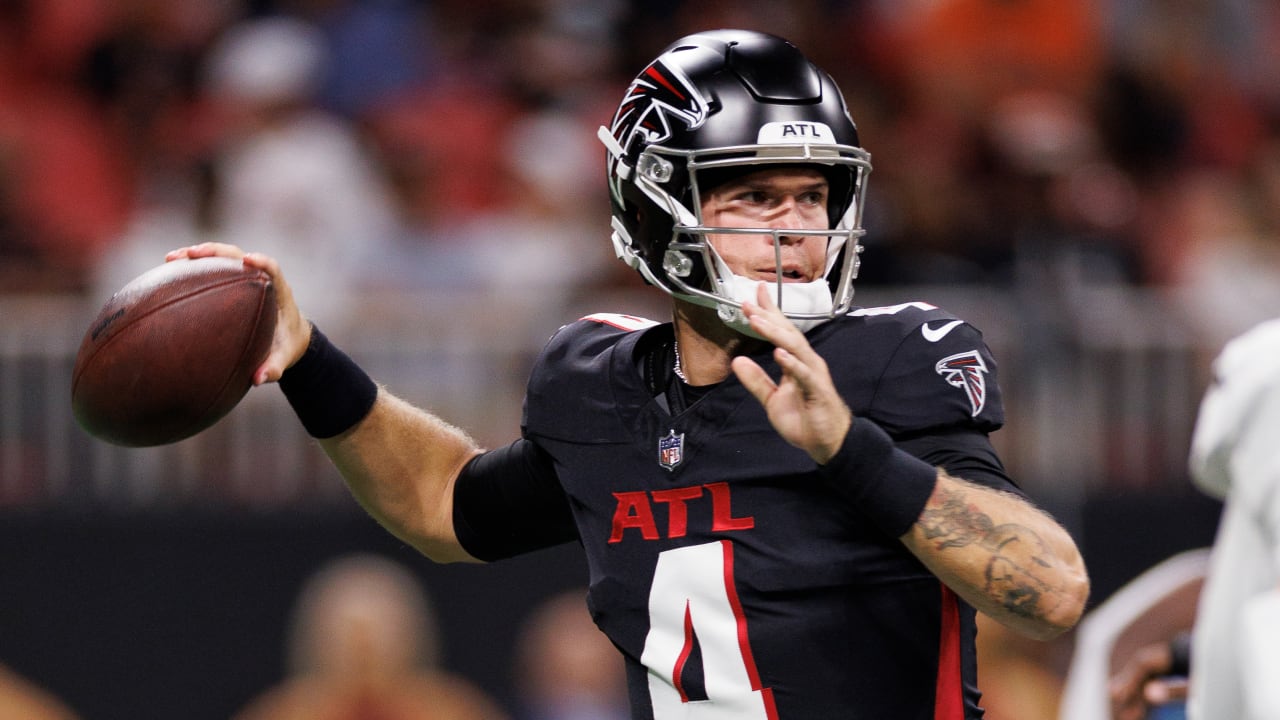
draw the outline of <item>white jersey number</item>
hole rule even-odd
[[[777,720],[771,690],[762,687],[748,642],[747,627],[734,583],[732,546],[727,540],[664,551],[658,557],[649,600],[650,627],[641,659],[649,673],[649,688],[655,720]],[[691,699],[686,691],[685,669],[695,642],[701,651],[706,699]]]

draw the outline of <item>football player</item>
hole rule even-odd
[[[1280,348],[1280,320],[1267,321],[1229,342],[1214,363],[1214,382],[1202,400],[1192,440],[1189,469],[1198,488],[1225,503],[1195,621],[1190,660],[1190,683],[1187,706],[1190,719],[1234,718],[1260,720],[1280,717],[1280,583],[1280,447],[1275,440],[1280,429],[1280,376],[1273,361]]]
[[[1274,362],[1280,351],[1280,318],[1259,324],[1227,343],[1213,363],[1213,379],[1201,402],[1191,441],[1189,468],[1194,483],[1204,493],[1225,502],[1200,593],[1188,599],[1197,602],[1193,633],[1175,633],[1170,640],[1141,646],[1124,659],[1110,683],[1111,706],[1116,719],[1164,716],[1165,710],[1180,711],[1185,700],[1185,717],[1195,720],[1222,718],[1261,720],[1280,718],[1280,579],[1280,446],[1275,442],[1280,423],[1280,376]],[[1165,615],[1148,613],[1134,620],[1155,628],[1167,624]]]
[[[663,324],[625,315],[592,315],[559,329],[540,354],[529,380],[521,437],[506,447],[483,452],[460,430],[382,390],[299,313],[275,260],[250,253],[244,261],[276,278],[281,311],[275,345],[255,382],[278,381],[308,431],[317,437],[368,512],[396,535],[436,561],[496,560],[570,541],[582,544],[590,572],[589,610],[627,662],[633,717],[640,719],[980,718],[974,647],[976,609],[1029,636],[1048,639],[1072,627],[1085,607],[1089,579],[1070,534],[1032,503],[1007,475],[987,436],[1004,421],[995,363],[978,329],[924,302],[855,309],[852,299],[863,233],[861,218],[870,161],[833,80],[784,39],[755,32],[713,30],[673,43],[634,79],[601,139],[606,147],[614,246],[620,258],[673,300],[673,317]],[[244,254],[236,247],[209,245],[175,251],[170,258]]]

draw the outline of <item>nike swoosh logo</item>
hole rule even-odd
[[[939,342],[952,330],[965,322],[961,320],[955,320],[947,323],[936,329],[931,328],[927,322],[921,326],[921,332],[926,341],[933,343]]]

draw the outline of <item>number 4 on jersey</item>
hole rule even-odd
[[[649,687],[655,720],[776,720],[777,715],[770,689],[762,687],[749,645],[745,618],[734,586],[732,545],[727,540],[664,551],[658,557],[649,600],[650,628],[641,659],[649,671]],[[692,677],[695,649],[701,652],[702,678]],[[701,692],[692,691],[700,679]]]

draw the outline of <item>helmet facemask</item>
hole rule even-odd
[[[644,194],[646,210],[664,214],[663,225],[672,228],[661,257],[640,258],[627,227],[615,219],[613,241],[619,257],[641,273],[647,281],[675,297],[716,310],[720,319],[738,331],[754,336],[741,309],[744,301],[754,302],[759,281],[733,274],[707,236],[740,234],[772,236],[778,280],[770,286],[772,297],[784,315],[804,331],[850,311],[860,260],[865,179],[871,168],[868,154],[856,146],[791,143],[727,147],[701,151],[689,151],[651,145],[639,155],[629,181]],[[829,229],[781,229],[766,227],[724,227],[705,224],[701,209],[703,196],[727,176],[736,177],[777,166],[812,166],[829,178]],[[804,236],[827,239],[825,267],[821,278],[807,282],[784,282],[780,236]],[[607,147],[614,137],[602,128],[600,134]],[[719,178],[708,188],[702,184],[708,174]]]
[[[859,146],[857,132],[834,81],[783,38],[741,29],[697,33],[674,43],[638,75],[627,90],[610,127],[597,133],[607,150],[614,247],[618,257],[671,296],[717,310],[722,321],[750,335],[741,309],[744,301],[754,301],[758,282],[732,274],[708,237],[750,233],[773,238],[778,282],[771,284],[775,300],[786,316],[803,329],[848,312],[852,304],[853,284],[858,269],[866,177],[871,168],[869,155]],[[701,209],[703,197],[723,180],[778,166],[801,166],[819,170],[828,178],[828,221],[825,229],[800,230],[765,227],[721,227],[705,224]],[[781,238],[800,235],[827,239],[826,260],[822,278],[809,282],[784,282]]]

